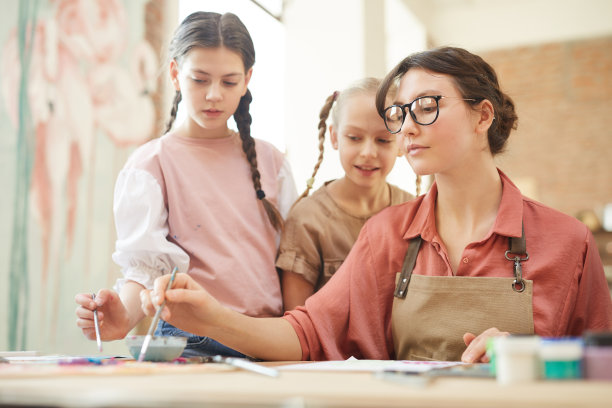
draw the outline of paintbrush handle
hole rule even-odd
[[[137,361],[141,362],[145,360],[144,359],[152,337],[156,328],[162,311],[166,303],[166,299],[162,303],[158,308],[152,320],[145,338]],[[169,281],[165,291],[171,289],[174,280],[178,269],[177,267],[174,267]]]

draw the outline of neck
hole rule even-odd
[[[389,205],[391,200],[389,187],[387,183],[382,183],[369,187],[357,186],[345,177],[344,177],[333,182],[328,185],[328,191],[336,203],[349,213],[355,216],[369,216],[378,212]]]
[[[231,134],[229,129],[226,124],[217,128],[210,129],[201,127],[196,123],[188,119],[181,124],[178,129],[181,134],[187,137],[193,138],[208,139],[215,139],[226,138]]]
[[[451,174],[436,174],[435,178],[438,190],[436,205],[436,222],[438,230],[441,234],[445,230],[457,230],[462,231],[474,240],[483,238],[493,225],[495,220],[501,199],[502,191],[501,179],[492,160],[490,162],[476,163],[461,171],[457,171]]]

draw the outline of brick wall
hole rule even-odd
[[[612,37],[601,38],[495,51],[481,54],[497,71],[502,87],[513,99],[516,105],[519,118],[518,129],[511,134],[507,150],[497,158],[499,167],[518,182],[524,193],[546,204],[573,216],[580,210],[592,209],[600,216],[603,205],[612,202]]]

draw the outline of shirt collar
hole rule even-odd
[[[523,198],[521,192],[503,172],[498,169],[502,185],[502,196],[496,219],[492,231],[494,233],[502,236],[513,237],[520,237],[522,233],[523,207]],[[434,182],[427,194],[423,196],[419,203],[413,221],[409,224],[408,228],[403,237],[406,241],[420,235],[426,241],[432,242],[437,234],[435,224],[435,215],[434,210],[437,197],[437,184]]]

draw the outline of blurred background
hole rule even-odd
[[[365,76],[382,77],[401,59],[413,52],[441,45],[460,46],[480,55],[496,69],[503,89],[516,101],[519,122],[506,152],[497,158],[499,167],[515,180],[524,194],[584,221],[595,234],[608,279],[612,280],[612,3],[604,0],[119,0],[2,0],[0,39],[1,98],[0,103],[0,164],[2,197],[0,213],[0,350],[37,350],[48,353],[97,354],[95,343],[84,339],[74,323],[74,294],[112,286],[120,273],[111,260],[115,237],[112,210],[113,185],[117,174],[134,147],[161,135],[170,110],[171,97],[165,49],[178,23],[194,10],[233,12],[241,18],[253,37],[257,55],[251,87],[254,136],[269,141],[288,155],[300,193],[305,187],[317,157],[317,116],[326,96]],[[329,144],[314,187],[343,174],[337,155]],[[414,193],[414,175],[403,157],[398,159],[388,181]],[[123,340],[105,344],[105,354],[128,354]]]

